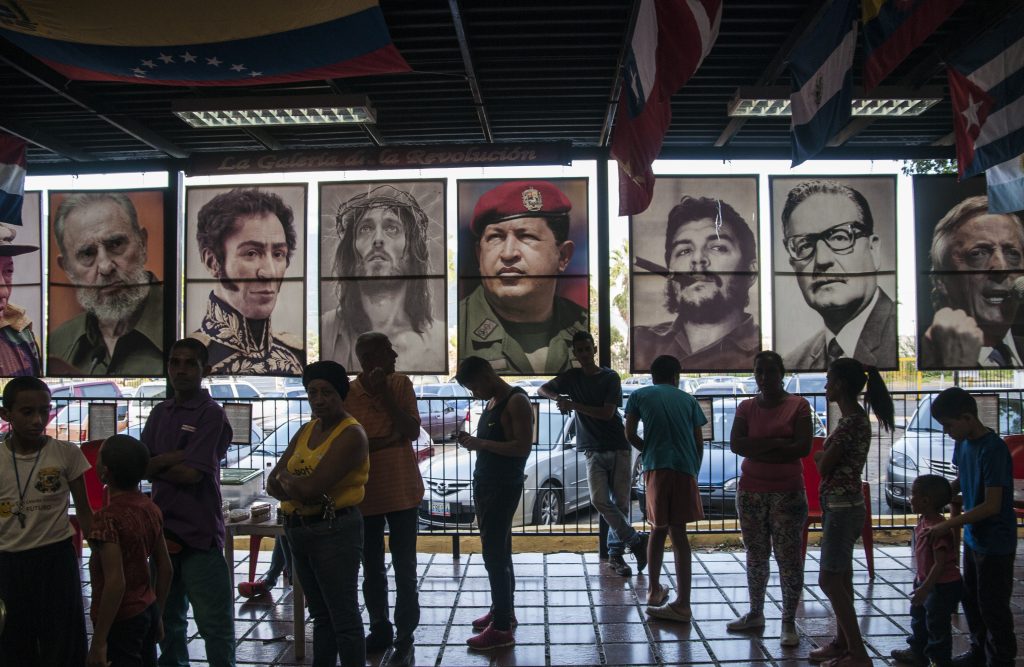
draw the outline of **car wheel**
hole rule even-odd
[[[549,526],[563,523],[564,518],[563,511],[562,493],[560,488],[556,487],[553,483],[548,482],[538,491],[534,507],[534,515],[533,524],[538,525],[544,525]]]

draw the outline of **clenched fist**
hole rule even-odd
[[[922,344],[922,356],[932,361],[930,365],[951,368],[974,367],[978,365],[980,350],[983,344],[984,336],[983,332],[974,319],[963,310],[945,307],[936,312],[932,323],[925,332]]]

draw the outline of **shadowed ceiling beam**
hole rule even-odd
[[[486,142],[493,143],[493,135],[476,75],[468,43],[461,11],[457,0],[449,0],[449,6],[463,63],[474,104],[484,137]]]
[[[5,40],[0,39],[0,60],[64,99],[82,108],[121,131],[154,149],[176,158],[184,158],[188,156],[188,152],[146,126],[128,117],[108,112],[83,92],[73,93],[68,90],[69,81]]]
[[[773,85],[784,71],[792,50],[818,22],[821,16],[829,6],[827,2],[817,3],[811,2],[778,50],[773,58],[765,68],[756,85],[761,86]],[[744,117],[730,118],[726,127],[715,142],[714,147],[724,147],[738,132],[748,119]]]
[[[0,128],[8,133],[19,137],[30,143],[68,159],[78,162],[84,162],[97,161],[97,157],[87,152],[73,147],[45,132],[37,129],[30,125],[21,123],[17,121],[0,118]]]

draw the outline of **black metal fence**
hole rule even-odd
[[[527,463],[524,493],[514,526],[515,534],[596,535],[599,530],[599,515],[591,507],[585,455],[575,448],[576,424],[573,415],[562,415],[551,401],[534,397],[537,422],[535,447]],[[951,463],[952,443],[930,417],[930,401],[937,391],[903,391],[892,394],[896,405],[896,430],[890,434],[875,426],[872,448],[863,476],[870,488],[870,510],[875,528],[907,527],[916,522],[909,509],[909,485],[918,474],[937,473],[952,479],[956,472]],[[458,430],[474,431],[483,404],[467,396],[425,397],[418,399],[423,433],[415,445],[426,492],[419,511],[423,532],[455,536],[476,533],[471,481],[475,455],[458,446],[453,437]],[[269,472],[299,427],[310,418],[309,405],[302,399],[226,399],[237,437],[222,465]],[[729,450],[728,439],[737,405],[749,396],[699,396],[712,420],[698,484],[707,518],[692,528],[697,532],[723,533],[736,531],[735,492],[742,459]],[[55,414],[47,430],[57,438],[83,442],[91,438],[89,420],[91,403],[113,405],[117,430],[139,436],[149,411],[157,401],[143,399],[54,399]],[[1023,397],[1020,389],[989,388],[972,390],[979,399],[983,421],[1003,435],[1022,434]],[[639,525],[644,522],[643,485],[637,453],[633,450],[629,470],[631,491],[630,518]],[[805,394],[814,409],[817,432],[824,436],[830,417],[823,394]]]

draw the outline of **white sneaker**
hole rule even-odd
[[[765,627],[765,617],[761,614],[747,613],[732,621],[727,624],[727,630],[731,632],[735,632],[761,628]]]
[[[781,626],[780,639],[780,646],[789,647],[798,646],[800,642],[799,634],[794,622],[783,622]]]

